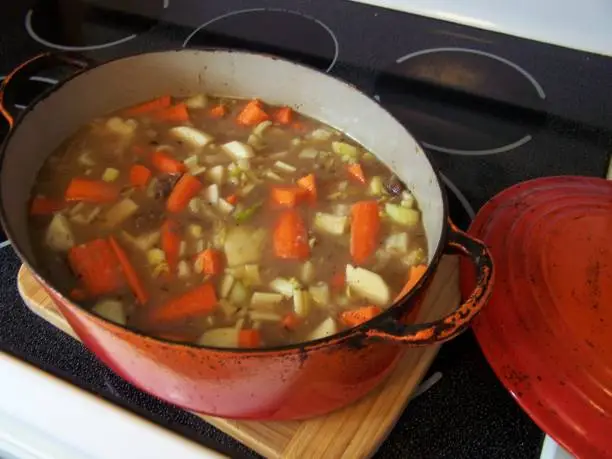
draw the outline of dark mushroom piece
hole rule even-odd
[[[405,186],[399,179],[399,178],[393,175],[384,182],[384,188],[390,195],[395,196],[399,196],[402,192],[406,190]]]

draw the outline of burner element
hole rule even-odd
[[[327,71],[331,70],[337,60],[339,49],[338,41],[330,28],[318,19],[293,11],[274,9],[257,8],[236,11],[217,17],[201,25],[189,35],[182,46],[200,46],[233,48],[276,55],[285,58]]]
[[[545,92],[535,78],[517,64],[498,56],[478,50],[463,48],[439,48],[419,51],[405,56],[383,71],[376,81],[376,97],[384,105],[415,134],[425,147],[438,152],[462,155],[482,155],[500,153],[514,149],[530,141],[531,135],[544,121],[546,116],[543,112]]]
[[[460,190],[448,177],[441,173],[440,174],[440,178],[445,188],[448,201],[449,215],[454,224],[464,231],[467,230],[475,216],[475,210],[467,199]]]
[[[90,51],[109,47],[127,42],[146,32],[156,25],[171,0],[152,0],[145,2],[138,0],[41,0],[26,13],[25,26],[31,38],[48,47],[68,51]]]

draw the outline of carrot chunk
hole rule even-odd
[[[150,113],[150,117],[154,120],[159,122],[178,123],[183,123],[189,121],[189,113],[187,107],[185,103],[180,103],[173,106],[168,107],[153,111]]]
[[[309,202],[313,203],[316,202],[317,197],[317,193],[316,180],[314,174],[309,174],[297,180],[297,185],[305,191]]]
[[[287,313],[283,318],[281,322],[282,326],[286,329],[292,331],[290,330],[295,330],[299,325],[301,321],[301,319],[294,313]]]
[[[195,177],[186,173],[179,179],[168,198],[166,207],[169,212],[176,213],[180,212],[187,207],[189,202],[203,187],[202,183]]]
[[[129,176],[131,184],[136,187],[145,187],[148,183],[150,179],[152,174],[149,168],[140,164],[136,164],[131,167]]]
[[[239,347],[244,348],[255,348],[260,347],[261,343],[261,335],[258,329],[243,329],[239,331],[238,341]]]
[[[78,178],[73,178],[65,192],[65,199],[68,201],[82,201],[96,203],[107,203],[115,201],[119,198],[120,192],[119,188],[112,184],[101,180],[94,180]]]
[[[171,102],[171,98],[167,95],[143,103],[132,107],[127,109],[123,111],[123,115],[129,117],[140,115],[166,108],[170,106]]]
[[[228,203],[232,205],[236,205],[238,201],[238,197],[236,194],[232,194],[228,196],[225,199]]]
[[[211,118],[215,119],[219,119],[224,117],[227,113],[227,108],[226,106],[222,104],[218,104],[210,109],[209,113],[208,113]]]
[[[179,235],[179,226],[174,220],[167,220],[162,224],[161,231],[161,247],[165,254],[169,269],[171,273],[175,272],[178,263],[181,239]]]
[[[382,311],[380,307],[371,305],[358,308],[359,309],[345,311],[340,314],[340,318],[347,326],[354,327],[359,325],[370,320],[380,314]]]
[[[272,202],[275,206],[292,208],[297,206],[306,195],[306,193],[304,189],[298,186],[279,186],[271,188],[270,197]]]
[[[287,125],[291,124],[293,117],[293,112],[291,108],[287,107],[283,107],[276,110],[273,115],[273,120],[282,125]]]
[[[304,259],[308,257],[310,253],[307,230],[304,221],[300,215],[296,210],[290,209],[282,212],[277,221],[274,230],[273,239],[274,253],[278,258],[287,259]]]
[[[354,163],[356,164],[351,164],[347,166],[347,170],[349,173],[352,179],[362,184],[366,184],[366,178],[361,165],[358,163]]]
[[[115,254],[123,271],[125,277],[129,286],[137,300],[143,306],[149,299],[149,295],[144,286],[136,270],[130,261],[122,247],[118,243],[115,238],[111,236],[109,239],[109,243]]]
[[[125,284],[125,279],[119,265],[119,261],[116,255],[108,241],[103,239],[97,239],[84,244],[75,246],[68,251],[68,258],[69,264],[74,273],[79,277],[83,287],[90,296],[97,296],[112,293],[122,288]]]
[[[363,264],[376,250],[379,243],[380,223],[380,219],[378,205],[376,201],[360,201],[353,205],[351,211],[352,217],[350,247],[350,251],[353,261],[357,264]]]
[[[406,283],[396,298],[398,300],[407,294],[411,290],[414,288],[414,287],[425,273],[427,269],[427,265],[422,264],[420,265],[415,265],[410,267]]]
[[[247,103],[238,116],[236,120],[238,124],[245,126],[253,126],[258,124],[269,119],[269,116],[262,107],[262,102],[256,99],[253,99]]]
[[[150,311],[148,318],[148,323],[169,323],[183,320],[211,313],[215,310],[218,302],[214,288],[211,283],[205,283],[173,299]]]
[[[63,200],[54,199],[39,195],[35,197],[32,201],[30,208],[30,215],[49,215],[63,209],[66,205],[66,202]]]
[[[186,168],[185,164],[177,160],[168,153],[162,150],[156,150],[152,155],[151,160],[154,167],[161,172],[173,174],[182,173],[186,172],[187,168]]]
[[[203,251],[197,255],[196,263],[200,265],[203,273],[210,275],[215,275],[220,274],[223,270],[223,260],[221,252],[217,250],[209,248]]]

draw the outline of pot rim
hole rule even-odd
[[[37,96],[31,103],[14,118],[14,124],[0,146],[0,172],[3,167],[8,144],[24,118],[41,102],[70,81],[85,73],[112,62],[155,54],[192,51],[206,53],[213,53],[217,52],[257,56],[263,58],[281,61],[330,78],[367,98],[396,121],[420,148],[432,168],[437,185],[441,192],[442,206],[442,230],[434,252],[424,274],[413,288],[399,300],[394,302],[381,314],[359,325],[320,339],[279,346],[260,348],[232,348],[205,346],[155,337],[130,326],[117,324],[72,301],[54,287],[33,267],[35,263],[18,248],[4,208],[0,204],[0,222],[14,250],[21,260],[41,283],[48,289],[63,300],[89,315],[113,327],[133,333],[143,338],[174,346],[180,346],[191,349],[246,355],[254,355],[302,352],[315,347],[325,347],[329,344],[351,338],[366,337],[364,333],[378,323],[384,321],[406,305],[431,277],[443,254],[446,240],[449,232],[448,217],[448,201],[446,191],[442,183],[438,169],[434,165],[430,155],[407,127],[378,101],[351,83],[339,77],[305,64],[271,54],[246,50],[218,47],[190,47],[188,48],[173,48],[129,54],[103,61],[95,62],[63,79]],[[2,192],[0,188],[0,203],[2,200]]]

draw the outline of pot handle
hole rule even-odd
[[[21,84],[29,78],[42,70],[57,67],[62,67],[66,66],[78,69],[79,72],[92,66],[93,61],[81,55],[48,52],[40,54],[29,59],[18,66],[14,69],[5,77],[0,85],[0,112],[7,121],[11,130],[14,125],[15,116],[11,113],[14,106],[13,95],[10,90],[10,87]]]
[[[419,324],[403,324],[393,317],[388,317],[365,332],[367,337],[378,338],[406,344],[410,346],[423,346],[446,341],[455,337],[464,331],[473,319],[487,302],[491,295],[495,277],[493,260],[487,247],[483,242],[470,236],[459,229],[449,220],[449,239],[445,248],[445,252],[451,254],[458,254],[470,257],[475,265],[477,276],[475,289],[469,296],[458,308],[441,319],[434,322]]]

